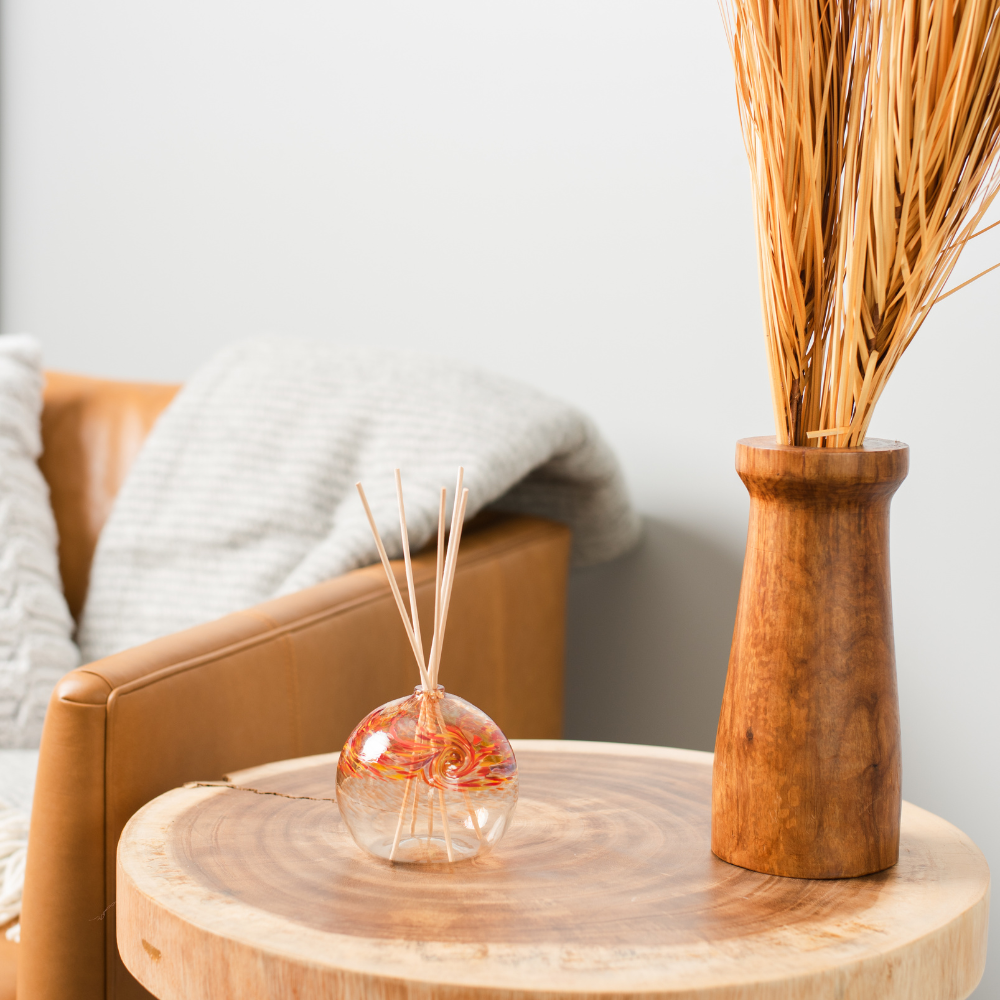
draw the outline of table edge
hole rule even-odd
[[[902,955],[920,942],[934,938],[957,938],[961,924],[979,928],[979,936],[984,938],[988,920],[990,888],[989,868],[981,852],[966,834],[945,819],[909,803],[904,803],[904,812],[918,819],[923,817],[955,832],[972,850],[982,864],[984,880],[979,894],[960,912],[923,934],[899,943],[887,953],[877,953],[857,959],[853,964],[860,967],[895,954]],[[643,756],[707,766],[713,761],[710,753],[652,746],[600,743],[587,741],[513,740],[515,751],[585,753],[602,753],[615,756]],[[154,900],[131,877],[122,861],[122,848],[135,825],[150,819],[172,799],[184,796],[193,808],[200,799],[228,792],[224,786],[194,788],[187,786],[166,793],[142,807],[130,821],[123,832],[118,851],[118,875],[126,880],[118,890],[138,894],[179,922],[195,928],[200,926],[181,912],[175,912],[162,900]],[[338,754],[332,753],[275,762],[233,773],[232,778],[258,780],[307,767],[325,765],[336,761]],[[243,947],[267,955],[268,949],[257,941],[223,938],[212,927],[202,926],[199,930],[219,942],[229,941],[237,948]],[[319,963],[316,968],[329,972],[333,970],[366,983],[383,978],[369,971]],[[466,982],[461,984],[447,983],[443,987],[485,997],[509,988],[490,988]],[[384,982],[400,982],[407,990],[418,985],[442,987],[439,980],[426,980],[414,975],[399,977],[385,975]],[[687,997],[689,992],[660,989],[621,994],[649,998],[656,996]],[[698,997],[728,998],[743,994],[729,993],[726,984],[720,982],[708,992],[697,992]],[[573,990],[531,990],[533,996],[577,996]],[[784,989],[790,978],[786,974],[773,979],[774,989]],[[760,986],[762,999],[771,995],[764,979],[754,979]],[[290,961],[287,952],[270,951],[275,961]],[[985,961],[985,943],[979,969],[980,978]],[[523,989],[512,988],[510,993],[528,995]],[[119,944],[124,960],[127,950],[120,939]],[[126,963],[135,976],[137,970],[131,961]],[[124,921],[119,924],[119,938],[124,930]],[[740,980],[739,988],[744,989],[748,982]],[[773,994],[775,998],[786,995],[779,991]],[[963,996],[967,996],[975,987],[974,983]],[[834,963],[831,968],[842,969]]]

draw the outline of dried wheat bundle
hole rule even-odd
[[[887,379],[944,288],[964,244],[971,239],[1000,186],[1000,0],[721,0],[736,71],[737,96],[754,191],[763,314],[778,442],[786,444],[843,447],[860,445]]]

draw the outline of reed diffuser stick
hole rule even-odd
[[[455,497],[453,505],[451,529],[448,539],[448,546],[440,576],[437,582],[435,633],[428,663],[428,673],[432,682],[436,687],[438,671],[432,665],[440,662],[440,647],[443,642],[444,634],[443,622],[445,583],[452,550],[452,543],[455,539],[459,512],[459,504],[464,478],[464,467],[459,466],[457,476]],[[443,510],[439,508],[438,557],[440,563],[443,533]],[[442,509],[446,498],[442,497]]]
[[[449,543],[443,582],[443,593],[439,636],[434,648],[434,658],[430,669],[431,683],[436,685],[439,672],[444,638],[457,562],[458,553],[469,492],[466,488],[462,493],[460,506],[456,501],[457,510]]]
[[[395,471],[395,478],[405,570],[408,590],[413,631],[422,677],[427,675],[426,664],[421,635],[412,567],[412,563],[407,530],[400,469],[398,467]]]
[[[438,522],[435,585],[434,620],[434,630],[432,640],[431,660],[433,659],[435,644],[440,631],[441,599],[441,590],[443,578],[445,538],[446,489],[442,488],[440,494]]]
[[[420,671],[421,680],[426,689],[429,683],[423,660],[422,650],[418,646],[406,610],[387,555],[382,542],[362,485],[359,481],[356,486],[366,513],[389,584]]]
[[[463,796],[473,827],[477,840],[482,840],[482,835],[477,816],[473,808],[468,795],[468,792],[463,790]]]
[[[395,860],[395,856],[399,843],[404,820],[404,816],[412,779],[410,779],[404,782],[404,792],[402,805],[400,811],[392,845],[389,856],[390,861]]]
[[[417,821],[419,800],[419,788],[414,792],[409,831],[411,837],[415,836],[416,825]]]
[[[453,862],[454,860],[450,829],[444,792],[442,788],[438,786],[438,799],[442,817],[447,856],[449,862]]]

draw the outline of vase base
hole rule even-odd
[[[864,877],[892,868],[898,861],[898,851],[894,858],[887,863],[872,867],[865,866],[861,868],[829,865],[807,860],[791,863],[781,863],[771,859],[753,859],[738,855],[729,856],[712,846],[712,852],[714,856],[731,865],[762,874],[791,878],[810,880],[833,880]]]

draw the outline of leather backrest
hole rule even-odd
[[[59,535],[59,558],[64,590],[71,613],[78,620],[86,594],[90,568],[97,539],[126,474],[155,420],[178,391],[179,386],[111,381],[49,371],[45,387],[42,420],[43,453],[38,464],[47,480]]]

